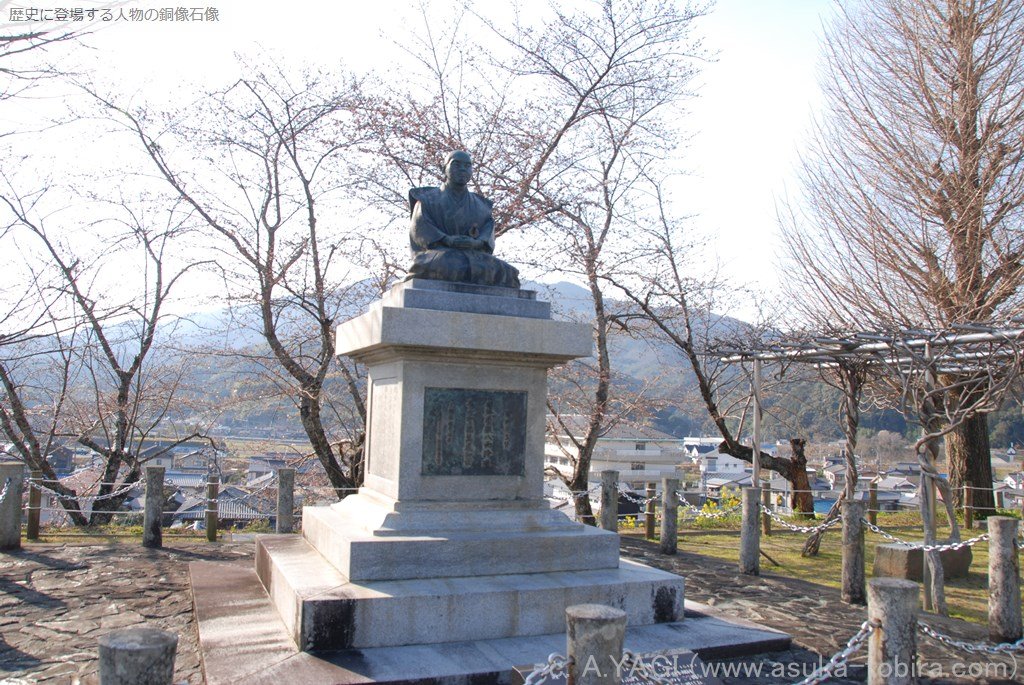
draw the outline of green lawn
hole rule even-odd
[[[840,526],[831,527],[823,538],[819,554],[814,557],[802,557],[801,552],[808,535],[783,529],[773,520],[771,536],[761,538],[761,549],[776,562],[778,567],[762,556],[761,570],[837,588],[841,587],[841,567]],[[981,542],[972,547],[973,559],[969,577],[946,581],[946,597],[951,616],[979,623],[987,623],[987,584],[988,542]],[[698,528],[689,520],[680,525],[679,542],[680,550],[734,562],[738,560],[739,538],[739,518],[737,514],[715,522],[701,522]],[[921,541],[923,537],[919,514],[903,512],[895,514],[879,514],[878,526],[907,541]],[[867,577],[872,575],[875,545],[889,541],[868,530],[865,549]],[[620,527],[620,533],[627,535],[643,535],[642,518],[638,525]],[[975,537],[985,531],[983,521],[972,530],[961,529],[963,540]],[[813,525],[810,521],[791,519],[792,523],[803,526]],[[948,528],[939,528],[939,539],[944,540],[949,532]]]

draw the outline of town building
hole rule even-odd
[[[619,471],[619,481],[634,491],[642,491],[648,482],[659,483],[663,477],[681,478],[683,465],[689,461],[683,440],[641,424],[619,421],[608,427],[598,440],[592,457],[588,480],[595,484],[601,482],[601,472],[607,470]],[[586,433],[587,417],[578,415],[556,417],[548,416],[548,436],[545,447],[545,466],[569,475],[573,472],[572,460],[579,454],[575,441],[581,440]]]

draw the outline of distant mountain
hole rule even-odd
[[[297,429],[294,404],[282,394],[274,373],[266,371],[276,366],[261,332],[259,314],[252,306],[203,311],[167,320],[159,330],[150,362],[157,364],[187,356],[187,377],[182,379],[182,387],[200,403],[213,401],[221,412],[219,421],[225,425],[285,431]],[[686,359],[674,345],[662,339],[647,340],[628,331],[612,330],[609,341],[615,383],[630,391],[644,389],[649,397],[659,398],[665,405],[653,418],[654,428],[681,437],[702,433],[713,434],[714,429],[698,396],[695,379]],[[821,383],[806,383],[766,395],[766,402],[775,417],[765,417],[766,436],[786,438],[793,434],[816,439],[834,439],[840,434],[837,418],[838,395]],[[537,291],[538,299],[550,301],[555,318],[589,323],[594,316],[590,292],[576,283],[562,281],[554,283],[525,283],[523,287]],[[710,315],[696,323],[697,329],[707,329],[708,338],[736,338],[749,325],[735,318]],[[339,321],[362,312],[374,296],[369,283],[354,285],[360,296],[352,299]],[[137,343],[132,322],[125,322],[116,336],[122,340],[119,347],[127,357]],[[883,427],[899,431],[906,426],[904,422],[865,413],[863,425]],[[611,312],[627,310],[624,302],[609,300],[605,304]],[[299,331],[299,320],[283,321],[284,329]],[[332,374],[327,381],[328,390],[342,382]],[[744,380],[737,383],[737,392],[744,391]],[[343,398],[344,392],[339,387],[336,394]]]
[[[577,284],[565,281],[560,281],[555,283],[547,283],[527,282],[523,284],[523,289],[536,290],[538,294],[538,299],[547,301],[551,303],[553,316],[563,320],[575,320],[580,321],[593,319],[593,300],[590,291]]]
[[[259,321],[254,310],[248,313],[244,310],[224,308],[223,309],[190,313],[163,326],[159,331],[161,340],[174,340],[178,345],[204,348],[227,349],[237,350],[265,344],[263,336],[258,327]]]

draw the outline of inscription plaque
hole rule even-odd
[[[525,475],[525,460],[527,393],[519,391],[499,391],[472,389],[426,387],[424,400],[422,475]]]

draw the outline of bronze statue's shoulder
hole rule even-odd
[[[432,199],[436,199],[442,191],[436,187],[419,187],[411,188],[408,192],[410,214],[414,208],[417,202],[427,201]]]
[[[494,201],[484,196],[476,193],[472,193],[473,196],[487,205],[488,209],[493,209]]]

